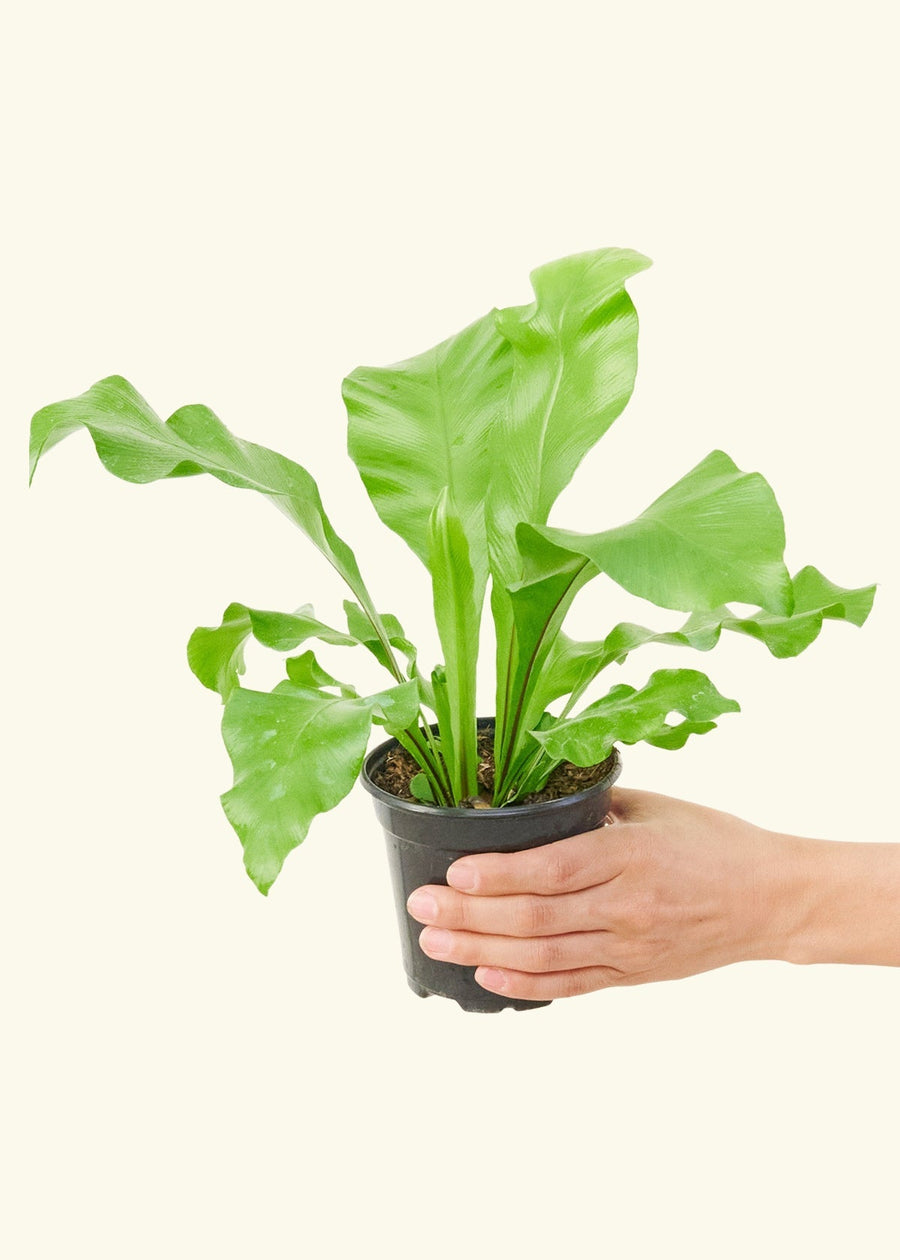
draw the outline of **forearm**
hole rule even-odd
[[[796,963],[847,963],[900,966],[900,844],[806,840],[784,837],[794,854],[792,877],[784,891],[793,902],[783,953],[784,960]]]

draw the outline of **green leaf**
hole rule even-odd
[[[243,844],[245,869],[262,893],[266,894],[277,876],[288,853],[304,840],[313,817],[331,809],[350,792],[361,770],[373,716],[393,708],[401,720],[409,714],[410,695],[417,704],[415,684],[406,683],[376,696],[364,698],[335,697],[285,680],[268,694],[239,688],[229,696],[223,715],[223,736],[234,770],[234,786],[222,796],[223,809]]]
[[[444,766],[453,766],[457,761],[455,738],[456,725],[452,719],[446,670],[443,664],[438,664],[431,672],[431,690],[433,701],[433,709],[437,718],[438,732],[438,743]],[[449,779],[447,785],[450,796],[454,795],[452,784]]]
[[[484,505],[491,464],[488,451],[491,430],[503,406],[510,377],[512,356],[490,313],[435,347],[415,357],[386,368],[359,367],[344,380],[342,390],[349,417],[348,448],[381,520],[401,536],[427,567],[428,561],[428,529],[430,514],[442,490],[450,490],[468,541],[476,601],[481,606],[488,569]]]
[[[427,776],[424,772],[420,772],[411,779],[409,786],[411,794],[422,803],[431,805],[435,805],[435,798]]]
[[[874,584],[859,588],[844,588],[832,582],[813,566],[806,566],[793,578],[793,604],[795,621],[801,617],[817,620],[816,635],[821,627],[821,619],[846,620],[859,628],[864,624],[873,606],[876,589]],[[796,655],[794,651],[782,653],[772,648],[775,655]],[[815,638],[813,633],[810,643]]]
[[[688,611],[713,609],[730,600],[759,604],[768,611],[788,616],[791,611],[792,585],[782,557],[785,543],[782,515],[770,486],[760,474],[742,472],[724,452],[714,451],[634,520],[619,527],[591,535],[521,524],[516,535],[530,570],[546,568],[546,544],[552,544],[551,561],[557,564],[555,547],[583,557],[630,592],[664,607]]]
[[[350,635],[370,651],[381,664],[390,669],[386,643],[400,652],[406,660],[407,676],[417,680],[422,702],[434,710],[434,700],[431,685],[417,667],[417,648],[407,637],[398,619],[393,614],[380,614],[384,637],[379,637],[365,613],[357,604],[348,600],[343,603]]]
[[[506,406],[492,430],[490,454],[492,473],[487,505],[488,540],[493,581],[491,602],[497,637],[496,745],[507,769],[516,757],[522,707],[520,689],[532,648],[516,644],[515,616],[506,591],[523,577],[523,559],[515,543],[518,523],[545,524],[552,505],[588,451],[600,439],[626,405],[633,388],[637,363],[637,314],[624,286],[625,280],[650,265],[650,260],[630,250],[605,249],[563,258],[537,269],[530,276],[536,299],[529,305],[496,312],[497,327],[513,348],[513,373]]]
[[[418,718],[420,697],[417,680],[411,679],[368,697],[368,701],[372,707],[372,717],[377,724],[385,726],[390,734],[396,735],[414,726]]]
[[[388,668],[388,655],[384,640],[378,636],[365,612],[354,601],[345,600],[343,605],[347,620],[349,633],[352,638],[370,651],[381,664]],[[417,649],[406,636],[398,619],[391,614],[381,614],[380,619],[386,633],[386,638],[391,647],[397,648],[406,659],[409,673],[413,674],[417,656]]]
[[[454,754],[447,762],[456,804],[477,792],[477,765],[476,670],[479,642],[480,609],[476,601],[475,578],[470,562],[466,536],[449,490],[445,486],[436,503],[429,522],[429,566],[433,579],[434,614],[445,658],[446,696]]]
[[[680,748],[691,734],[705,733],[716,726],[714,719],[723,713],[740,711],[738,703],[721,695],[706,675],[694,670],[660,670],[655,672],[645,686],[639,690],[624,684],[615,687],[605,696],[574,717],[561,720],[547,729],[533,731],[532,735],[554,760],[568,760],[579,766],[592,765],[606,759],[616,742],[631,744],[643,740],[662,748]],[[671,725],[665,720],[671,711],[682,714],[685,721]]]
[[[312,605],[305,605],[292,614],[253,609],[236,601],[226,608],[220,625],[216,627],[198,627],[191,636],[188,645],[188,660],[191,669],[204,686],[219,693],[224,701],[239,684],[238,678],[245,672],[244,649],[247,640],[251,635],[264,645],[279,651],[291,651],[308,639],[314,637],[331,644],[353,646],[360,642],[356,638],[333,629],[315,618]],[[360,614],[373,637],[375,632],[360,610]]]
[[[291,682],[299,686],[312,689],[337,688],[343,698],[358,698],[358,692],[352,685],[344,683],[336,679],[321,666],[312,650],[308,650],[299,656],[288,658],[285,663],[288,676]]]
[[[540,539],[546,566],[539,575],[514,585],[505,592],[511,632],[509,636],[509,655],[505,671],[507,689],[502,708],[506,716],[501,737],[496,742],[497,771],[495,779],[495,803],[499,804],[507,797],[518,767],[527,753],[527,732],[539,719],[547,703],[543,695],[548,659],[567,613],[577,593],[596,573],[595,567],[583,558]]]
[[[496,327],[512,346],[513,370],[506,405],[492,429],[490,452],[492,475],[488,493],[488,524],[492,571],[497,585],[508,585],[521,577],[521,559],[514,540],[518,523],[545,524],[551,507],[583,459],[624,408],[632,392],[636,373],[638,323],[635,308],[624,288],[625,280],[651,265],[648,258],[629,250],[604,249],[559,259],[535,270],[530,276],[536,299],[529,305],[496,311]]]
[[[583,691],[598,673],[610,663],[612,658],[607,654],[607,639],[590,641],[575,640],[560,630],[554,641],[535,691],[535,703],[539,704],[541,711],[558,698]],[[614,630],[619,630],[628,623],[621,623]]]
[[[561,633],[555,640],[535,693],[534,704],[543,708],[561,696],[572,693],[577,697],[605,667],[613,663],[622,663],[633,650],[646,644],[686,646],[700,651],[708,651],[715,647],[723,630],[750,636],[762,642],[776,658],[797,656],[817,638],[825,619],[846,621],[861,627],[872,609],[876,587],[844,588],[832,583],[813,566],[808,566],[797,573],[792,582],[794,613],[786,616],[760,610],[741,617],[726,606],[693,614],[679,631],[657,632],[635,623],[621,622],[601,641],[578,642]]]
[[[82,426],[89,431],[102,464],[118,478],[141,484],[161,479],[208,473],[230,486],[255,490],[271,500],[310,539],[351,587],[378,631],[380,624],[351,549],[335,532],[323,508],[316,482],[303,467],[268,449],[233,436],[209,408],[199,404],[179,408],[165,424],[127,380],[114,375],[100,381],[78,397],[46,406],[31,419],[30,470],[32,479],[39,459],[61,440]]]

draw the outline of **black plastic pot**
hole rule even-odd
[[[513,852],[532,848],[599,827],[608,813],[610,789],[620,773],[620,761],[614,749],[612,766],[603,780],[587,790],[551,802],[489,810],[433,807],[405,801],[377,787],[372,778],[397,742],[390,739],[367,755],[361,778],[366,789],[374,798],[376,815],[385,832],[405,969],[410,987],[420,996],[438,995],[454,999],[465,1011],[496,1012],[508,1007],[518,1010],[544,1006],[547,1002],[508,998],[488,992],[474,980],[475,968],[429,959],[417,942],[423,927],[408,914],[406,904],[409,895],[422,884],[445,885],[448,867],[461,856],[483,852]],[[478,727],[493,726],[492,720],[481,719]]]

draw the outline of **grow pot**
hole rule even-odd
[[[446,885],[447,870],[456,859],[480,852],[519,852],[600,827],[608,813],[610,789],[620,773],[618,751],[614,750],[603,778],[591,787],[568,796],[535,804],[490,809],[442,808],[407,801],[378,787],[374,780],[398,742],[392,739],[380,745],[367,756],[361,776],[364,787],[374,797],[376,815],[384,830],[400,932],[403,959],[409,985],[421,997],[436,995],[454,999],[465,1011],[490,1013],[509,1007],[519,1011],[550,1004],[546,1002],[509,998],[484,990],[475,979],[475,967],[430,959],[421,949],[417,940],[423,927],[405,909],[408,896],[421,885]],[[492,720],[481,719],[478,728],[493,727]]]

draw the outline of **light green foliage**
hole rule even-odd
[[[309,638],[316,638],[331,644],[354,645],[360,642],[357,638],[332,629],[316,619],[311,605],[306,605],[291,614],[252,609],[240,603],[233,603],[228,606],[218,627],[198,627],[191,636],[188,645],[188,660],[191,668],[203,685],[219,693],[225,701],[239,683],[239,676],[245,672],[244,649],[247,640],[251,635],[262,644],[278,651],[291,651]]]
[[[633,623],[620,623],[600,642],[578,643],[561,634],[555,642],[550,658],[542,700],[545,706],[561,696],[582,691],[601,670],[614,663],[622,664],[636,648],[649,643],[688,647],[707,652],[716,646],[724,629],[761,640],[774,657],[785,658],[798,655],[817,638],[825,619],[844,620],[861,627],[871,610],[875,593],[875,586],[852,589],[837,587],[812,566],[807,566],[794,577],[792,584],[794,613],[790,615],[773,614],[762,609],[740,617],[725,606],[693,614],[679,631],[657,632]]]
[[[488,492],[487,522],[493,584],[491,602],[496,634],[496,747],[498,764],[508,770],[520,745],[522,729],[516,722],[529,658],[520,644],[507,591],[523,577],[522,560],[516,545],[517,524],[545,525],[554,502],[582,460],[622,411],[632,393],[637,367],[638,317],[623,282],[651,264],[648,258],[629,250],[602,249],[558,260],[532,272],[535,302],[495,312],[496,328],[512,347],[513,371],[506,401],[491,437],[492,477]]]
[[[424,772],[419,772],[413,776],[410,782],[410,792],[417,800],[424,804],[435,805],[435,798],[429,783],[428,778]]]
[[[558,529],[521,526],[517,539],[533,570],[540,572],[544,563],[542,541],[588,561],[630,592],[660,606],[685,611],[715,607],[729,600],[759,604],[778,614],[791,613],[791,583],[783,558],[785,539],[782,516],[772,490],[760,474],[742,472],[723,451],[712,453],[634,519],[621,526],[589,536]]]
[[[569,257],[536,269],[531,277],[536,299],[528,305],[495,312],[496,328],[512,348],[513,370],[507,397],[490,435],[491,479],[488,489],[488,522],[492,573],[504,585],[519,580],[522,565],[514,544],[517,523],[544,524],[556,499],[586,455],[624,409],[633,389],[637,366],[638,317],[624,286],[625,280],[649,266],[651,260],[630,250],[605,249]]]
[[[221,799],[242,842],[247,870],[260,890],[267,893],[288,852],[304,839],[312,819],[345,797],[359,773],[373,723],[393,735],[421,766],[410,787],[418,801],[454,806],[478,792],[475,679],[484,596],[489,579],[496,644],[495,807],[508,804],[541,787],[560,760],[588,766],[605,759],[616,741],[677,748],[738,707],[696,669],[658,669],[641,688],[620,683],[576,713],[581,698],[602,671],[650,643],[709,651],[726,630],[760,640],[775,657],[792,657],[814,642],[827,618],[862,625],[872,606],[874,587],[841,588],[809,565],[791,578],[784,564],[784,523],[773,492],[761,474],[741,471],[725,453],[715,450],[630,522],[596,533],[576,533],[548,524],[552,507],[580,463],[625,407],[636,380],[638,319],[624,284],[650,262],[629,250],[605,249],[557,260],[532,273],[533,302],[490,312],[433,349],[387,368],[358,367],[342,384],[349,417],[349,449],[380,518],[406,541],[431,574],[434,611],[444,659],[425,676],[398,618],[378,612],[351,550],[331,526],[312,475],[286,457],[233,436],[206,406],[186,405],[164,423],[123,377],[109,377],[76,398],[44,407],[31,421],[31,474],[42,456],[72,431],[86,428],[106,469],[136,484],[208,473],[227,485],[264,494],[306,535],[345,580],[354,599],[345,600],[346,632],[317,619],[310,604],[286,614],[230,603],[219,625],[195,629],[187,648],[191,669],[224,700],[223,737],[234,768],[234,785]],[[632,594],[689,616],[675,632],[622,622],[596,641],[576,643],[562,629],[575,594],[602,572]],[[309,641],[366,649],[391,676],[386,690],[367,696],[330,673],[309,648],[285,661],[287,678],[266,694],[241,687],[247,640],[288,654]],[[733,602],[760,606],[749,615],[729,608]]]
[[[285,662],[286,671],[291,682],[304,688],[320,690],[332,688],[337,689],[343,698],[358,698],[358,691],[352,685],[339,681],[321,666],[311,649],[297,656],[288,658]]]
[[[434,613],[445,658],[444,674],[449,732],[456,753],[448,766],[453,797],[458,802],[477,793],[476,668],[479,644],[480,609],[476,601],[476,578],[469,560],[469,551],[462,521],[456,512],[449,487],[443,488],[429,520],[428,564],[433,578]]]
[[[497,330],[491,313],[439,345],[414,358],[386,368],[359,367],[344,380],[342,390],[348,414],[348,448],[380,518],[406,541],[426,566],[429,562],[429,523],[432,510],[445,489],[451,494],[466,535],[477,606],[481,607],[488,574],[485,501],[493,470],[489,445],[507,398],[512,370],[510,346]]]
[[[577,765],[590,766],[609,755],[616,741],[633,744],[643,740],[660,747],[674,749],[682,747],[690,734],[706,733],[715,727],[715,718],[726,712],[739,711],[738,703],[721,695],[709,679],[698,670],[657,670],[641,690],[622,683],[613,687],[606,696],[589,706],[575,718],[562,719],[532,733],[549,755],[557,760],[567,759]],[[671,711],[683,714],[684,721],[671,725],[666,720]]]
[[[226,702],[222,727],[224,741],[234,768],[234,786],[221,797],[225,812],[243,844],[246,870],[262,893],[267,893],[289,852],[304,840],[313,817],[334,807],[351,789],[360,771],[374,715],[408,725],[413,721],[419,704],[414,683],[404,683],[378,696],[366,698],[326,695],[319,689],[286,680],[267,693],[238,688]]]

